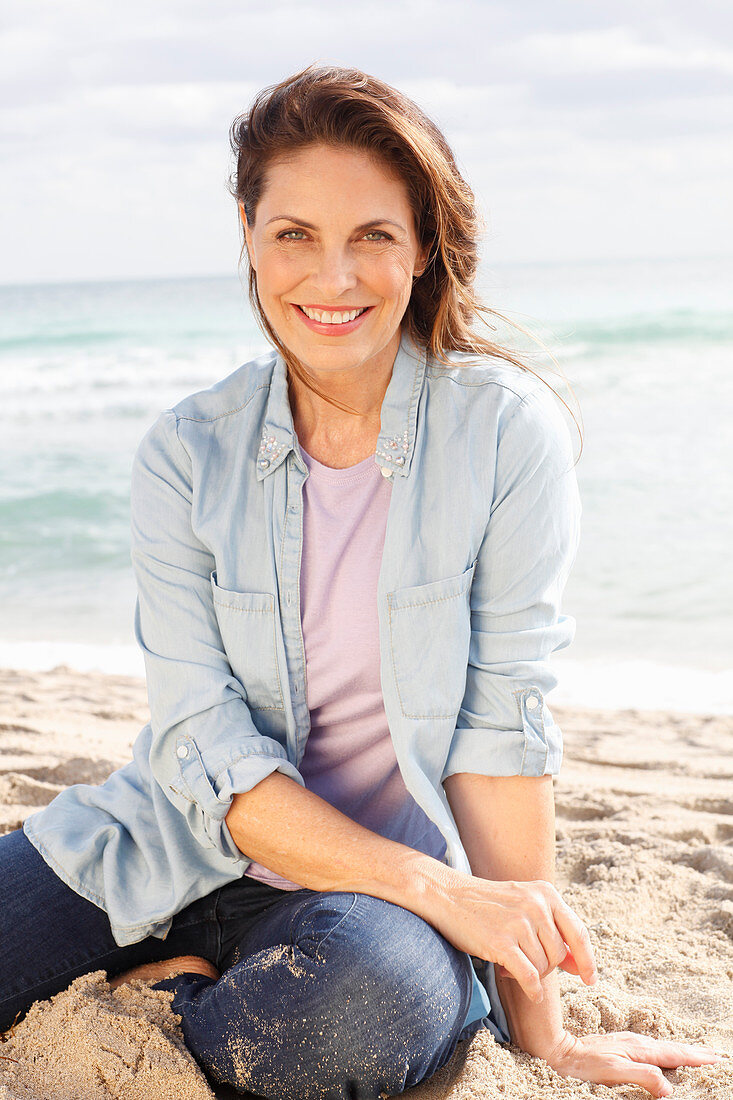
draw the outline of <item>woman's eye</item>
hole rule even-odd
[[[299,230],[289,230],[281,232],[277,236],[277,240],[298,241],[306,239],[306,232]],[[368,232],[364,235],[363,239],[373,242],[377,242],[388,241],[392,239],[390,235],[384,231],[374,230]]]

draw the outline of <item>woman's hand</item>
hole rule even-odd
[[[592,984],[598,979],[589,933],[578,916],[563,900],[554,886],[546,881],[492,881],[456,873],[442,893],[437,911],[429,919],[447,940],[469,954],[498,964],[516,980],[529,998],[537,1003],[543,999],[541,980],[559,966],[581,977],[586,984]]]
[[[656,1039],[632,1032],[620,1032],[576,1037],[566,1032],[561,1041],[544,1060],[561,1075],[611,1086],[623,1084],[639,1085],[656,1097],[672,1096],[673,1089],[659,1068],[674,1069],[680,1066],[699,1066],[713,1063],[721,1059],[710,1048]]]

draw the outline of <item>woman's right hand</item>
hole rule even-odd
[[[453,945],[473,956],[493,962],[517,981],[529,998],[538,1003],[543,999],[541,981],[558,966],[580,977],[588,985],[598,980],[593,950],[587,929],[575,912],[564,901],[554,886],[547,881],[493,881],[450,871],[448,883],[442,883],[430,921]]]

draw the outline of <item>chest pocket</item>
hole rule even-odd
[[[255,710],[283,710],[284,706],[276,643],[275,597],[269,593],[232,591],[218,587],[215,570],[210,576],[215,612],[225,649],[233,672],[245,688],[248,707]]]
[[[403,715],[408,718],[455,718],[464,696],[470,640],[470,590],[476,561],[464,573],[445,579],[397,590],[387,595],[391,653],[398,694]]]

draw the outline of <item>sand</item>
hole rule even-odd
[[[628,710],[552,709],[565,734],[565,760],[556,784],[559,890],[588,925],[601,977],[593,988],[560,971],[563,1007],[567,1027],[576,1034],[624,1030],[712,1046],[725,1056],[716,1066],[665,1071],[677,1097],[733,1100],[733,717]],[[215,1095],[185,1048],[169,994],[139,982],[110,991],[103,970],[82,977],[49,1001],[38,1003],[0,1044],[0,1100],[160,1100],[211,1100]],[[128,758],[132,741],[149,716],[144,681],[128,677],[76,672],[61,666],[49,672],[0,671],[0,833],[19,827],[26,816],[71,782],[98,782]],[[541,1060],[496,1044],[486,1030],[460,1046],[447,1067],[408,1094],[415,1100],[514,1100],[601,1097],[641,1100],[650,1095],[640,1087],[594,1085],[558,1076]]]

